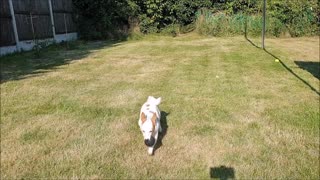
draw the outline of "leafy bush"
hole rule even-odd
[[[294,17],[290,20],[290,22],[288,26],[289,31],[292,36],[295,37],[306,35],[313,35],[316,31],[315,29],[318,27],[314,26],[313,27],[312,21],[314,20],[308,18],[306,15],[307,14],[302,14],[302,15]]]
[[[128,28],[128,20],[129,16],[135,14],[135,8],[134,4],[130,3],[126,0],[109,1],[101,0],[97,0],[93,1],[89,0],[73,0],[73,2],[77,16],[75,18],[78,26],[78,30],[80,34],[80,38],[85,39],[96,39],[113,38],[117,38],[125,34]]]
[[[196,28],[196,23],[191,23],[187,25],[184,25],[180,26],[179,31],[181,33],[188,33],[194,31]]]
[[[175,24],[172,24],[167,26],[161,30],[161,34],[166,35],[173,36],[171,37],[176,37],[179,33],[179,25]]]
[[[294,37],[308,35],[317,35],[319,27],[317,16],[320,15],[319,11],[319,7],[316,0],[273,0],[268,3],[268,13],[270,18],[274,19],[278,19],[280,22],[273,21],[274,25],[278,26],[281,22],[288,31],[289,31],[290,35]]]
[[[178,0],[113,0],[97,0],[93,1],[89,0],[73,0],[76,11],[76,19],[81,38],[86,39],[120,38],[128,35],[129,31],[133,29],[131,26],[138,26],[141,33],[162,33],[172,35],[182,32],[189,32],[196,28],[199,33],[217,36],[242,34],[247,33],[251,35],[256,36],[261,34],[262,24],[262,0]],[[269,0],[267,3],[267,34],[273,36],[278,37],[287,32],[294,36],[315,35],[319,33],[319,24],[320,9],[317,0]],[[130,19],[137,19],[138,23],[130,24]]]
[[[158,27],[159,23],[154,21],[152,18],[148,17],[145,15],[141,15],[139,19],[140,19],[140,25],[139,23],[140,30],[141,32],[146,34],[147,33],[154,33],[158,32]]]
[[[228,14],[222,12],[216,13],[211,12],[211,10],[207,9],[203,9],[197,12],[197,32],[204,35],[220,36],[241,35],[260,36],[262,29],[262,16],[253,14],[253,15],[242,13],[232,14],[226,15]],[[295,16],[291,18],[280,16],[268,15],[266,21],[266,35],[274,37],[278,37],[287,32],[289,32],[291,36],[295,37],[299,36],[312,35],[316,35],[318,32],[319,27],[318,27],[315,16],[309,11],[305,11],[304,13]]]
[[[243,34],[245,31],[246,20],[247,16],[246,16],[242,13],[237,13],[239,14],[235,14],[235,15],[230,17],[229,27],[232,34]]]
[[[223,0],[225,1],[215,0],[211,8],[196,14],[197,20],[197,31],[202,34],[208,34],[216,36],[242,34],[247,33],[253,36],[257,36],[261,34],[262,28],[262,0],[256,0],[245,1],[241,0]],[[316,0],[271,0],[267,2],[267,9],[266,32],[268,36],[278,37],[289,32],[292,37],[311,35],[318,35],[320,27],[320,10],[319,5]]]
[[[249,16],[247,17],[248,21],[247,32],[252,36],[257,36],[261,35],[262,29],[262,23],[263,25],[262,17],[260,16]]]
[[[285,33],[286,29],[285,30],[285,26],[279,19],[271,17],[272,18],[267,19],[267,25],[266,30],[268,35],[269,34],[272,36],[276,37],[280,37],[281,34]]]
[[[169,15],[171,20],[175,23],[177,23],[183,26],[195,22],[196,18],[196,16],[195,15],[198,10],[202,8],[208,8],[212,7],[212,2],[209,0],[178,0],[180,1],[174,0],[168,0],[167,3],[167,8],[170,10],[168,15]]]
[[[200,34],[204,35],[221,36],[237,34],[243,34],[244,30],[244,21],[245,17],[241,14],[238,14],[233,16],[229,16],[223,13],[218,13],[214,14],[210,12],[210,11],[206,9],[203,9],[197,13],[197,32]]]
[[[204,7],[209,7],[212,5],[210,0],[181,0],[177,1],[173,0],[147,0],[143,1],[137,0],[131,0],[136,3],[138,7],[138,11],[140,22],[140,26],[141,32],[146,33],[151,33],[158,32],[162,29],[173,24],[178,24],[182,26],[195,22],[195,14],[199,8]]]

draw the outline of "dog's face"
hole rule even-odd
[[[141,116],[141,118],[142,124],[140,128],[142,132],[144,139],[145,144],[148,146],[152,146],[155,142],[155,140],[153,136],[155,130],[156,118],[156,113],[153,113],[151,117],[151,115],[147,117],[142,111]]]

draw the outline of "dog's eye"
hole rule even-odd
[[[142,132],[145,133],[144,129]]]

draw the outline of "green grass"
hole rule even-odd
[[[135,41],[117,42],[75,42],[72,49],[67,49],[62,46],[52,46],[43,50],[39,59],[31,52],[1,57],[1,179],[22,178],[80,178],[84,179],[123,178],[208,179],[212,177],[244,179],[259,178],[277,178],[318,179],[319,172],[319,95],[291,73],[266,52],[253,46],[242,37],[219,38],[203,37],[192,34],[177,37],[147,36]],[[278,57],[302,79],[319,92],[319,79],[314,75],[315,71],[307,71],[298,66],[295,61],[311,61],[318,65],[319,39],[310,37],[295,39],[267,39],[268,50]],[[155,152],[155,156],[149,156],[137,123],[141,106],[149,95],[161,96],[163,101],[159,108],[166,113],[167,131],[162,140],[162,144]]]

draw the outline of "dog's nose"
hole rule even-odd
[[[145,139],[145,141],[144,141],[146,145],[150,147],[154,145],[155,141],[155,138],[151,137],[150,139]]]
[[[150,146],[152,146],[149,139],[145,139],[144,141],[145,145]]]

